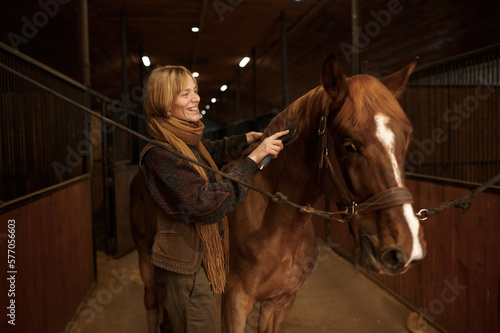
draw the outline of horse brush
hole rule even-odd
[[[278,138],[280,140],[281,140],[284,145],[289,144],[293,142],[297,139],[298,136],[297,129],[296,125],[293,123],[289,123],[282,131],[289,130],[289,133]],[[269,154],[261,160],[261,161],[258,165],[259,169],[262,170],[269,164],[273,157],[273,155]]]

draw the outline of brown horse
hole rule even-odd
[[[362,75],[346,78],[332,56],[325,61],[323,68],[323,84],[295,101],[272,121],[264,133],[265,137],[295,122],[299,137],[284,149],[268,167],[254,177],[253,184],[272,193],[281,192],[292,202],[317,206],[323,194],[337,202],[339,208],[349,206],[349,227],[358,246],[357,261],[360,266],[382,273],[395,274],[404,272],[412,261],[422,259],[426,253],[423,232],[411,206],[411,196],[404,187],[404,161],[412,130],[411,124],[396,99],[403,92],[415,62],[383,81],[367,75]],[[250,191],[230,217],[231,266],[222,307],[224,332],[244,332],[246,318],[256,303],[260,303],[258,332],[278,332],[283,321],[291,309],[297,293],[312,270],[317,258],[317,243],[310,216],[286,205],[276,203],[259,193]],[[352,205],[352,200],[360,205]]]
[[[346,208],[350,229],[358,246],[357,261],[360,266],[382,273],[397,274],[407,270],[411,262],[424,258],[425,248],[422,230],[411,205],[411,196],[404,187],[403,166],[412,128],[397,100],[404,90],[415,62],[381,82],[367,74],[346,78],[333,58],[328,58],[323,65],[323,84],[301,97],[275,118],[264,132],[265,137],[294,122],[298,131],[298,138],[287,146],[269,166],[254,177],[253,185],[273,193],[282,192],[293,202],[316,206],[324,195],[337,202],[338,207]],[[312,271],[317,258],[317,245],[310,214],[305,214],[289,206],[277,203],[257,192],[251,191],[230,216],[231,258],[230,271],[222,301],[222,324],[224,332],[244,333],[246,318],[256,303],[260,303],[258,332],[277,332],[293,304],[296,294]],[[147,245],[136,235],[135,239],[139,253],[141,273],[145,284],[145,304],[153,324],[156,319],[153,314],[156,302],[151,264],[147,260]],[[131,215],[131,224],[144,224],[144,214],[136,211],[135,217]],[[131,186],[131,203],[140,201],[140,190]]]

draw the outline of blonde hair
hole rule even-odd
[[[168,112],[177,95],[186,87],[189,77],[192,77],[197,87],[197,82],[188,69],[183,66],[168,66],[157,67],[150,75],[144,90],[144,104],[147,116],[156,116],[169,117]]]

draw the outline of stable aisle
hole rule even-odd
[[[411,311],[404,305],[357,270],[348,262],[319,241],[319,254],[317,263],[312,274],[299,292],[293,308],[282,328],[282,333],[302,333],[306,332],[323,333],[339,332],[354,333],[407,333],[406,321]],[[135,251],[119,259],[114,259],[99,251],[97,256],[98,282],[92,293],[81,303],[79,315],[67,327],[67,332],[92,333],[147,333],[145,310],[143,306],[143,286],[139,273],[137,252]],[[249,316],[245,333],[256,333],[257,308]],[[438,332],[428,325],[424,332],[434,333]]]

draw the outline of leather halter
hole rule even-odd
[[[413,203],[413,198],[409,190],[405,187],[395,187],[386,189],[379,192],[361,203],[354,202],[348,192],[347,187],[343,178],[339,177],[329,157],[328,142],[328,134],[326,134],[328,115],[328,108],[320,120],[318,131],[321,141],[321,154],[319,162],[319,166],[320,172],[324,167],[328,170],[340,198],[345,207],[345,211],[335,212],[329,212],[330,218],[343,222],[349,221],[355,215],[362,211],[368,211],[379,210],[409,203]],[[333,217],[334,214],[341,214],[343,218],[339,219]]]

